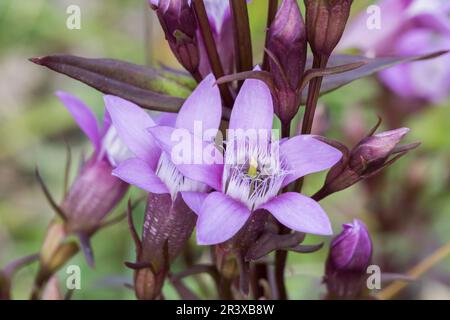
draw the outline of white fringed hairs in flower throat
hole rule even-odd
[[[288,173],[285,166],[279,156],[279,145],[278,141],[271,143],[253,143],[247,139],[240,141],[236,139],[228,142],[228,147],[225,156],[225,163],[223,175],[223,192],[231,197],[244,203],[251,210],[266,202],[271,198],[277,195],[281,188],[284,179]]]
[[[183,175],[174,164],[170,159],[168,155],[163,152],[161,155],[157,165],[156,174],[167,187],[171,195],[172,199],[176,198],[178,192],[188,191],[195,192],[207,192],[210,188],[206,184],[191,179]]]

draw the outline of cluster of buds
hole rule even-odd
[[[363,298],[364,294],[365,282],[367,278],[367,269],[371,263],[372,253],[372,242],[366,226],[359,220],[355,219],[353,223],[343,225],[343,231],[336,237],[332,240],[328,257],[326,263],[324,282],[327,286],[329,299],[350,299]]]
[[[335,165],[329,172],[324,185],[314,196],[315,200],[320,200],[331,194],[345,189],[364,179],[372,177],[387,167],[391,165],[402,156],[419,146],[419,142],[405,145],[398,145],[404,136],[409,132],[409,128],[400,128],[375,134],[371,134],[359,142],[351,151],[346,147],[339,143],[327,141],[343,152],[343,156],[340,162]]]

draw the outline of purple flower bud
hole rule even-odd
[[[158,6],[156,1],[150,1],[151,7],[155,8],[161,25],[164,31],[167,40],[172,51],[180,63],[187,70],[192,73],[196,73],[199,65],[199,51],[196,37],[197,25],[194,13],[189,0],[160,0]]]
[[[379,133],[365,138],[353,149],[350,155],[350,160],[349,165],[351,169],[358,173],[365,175],[369,174],[377,170],[384,165],[391,154],[393,154],[395,148],[410,130],[411,129],[405,128],[397,129]]]
[[[120,202],[128,188],[128,184],[111,175],[113,168],[108,160],[98,160],[93,157],[83,168],[68,192],[61,206],[62,210],[66,216],[67,220],[66,228],[68,232],[90,234],[97,229],[105,216]]]
[[[269,29],[268,49],[276,58],[280,64],[278,67],[274,59],[270,59],[270,70],[275,80],[278,87],[283,87],[288,86],[293,89],[297,89],[299,87],[303,73],[305,68],[307,48],[305,25],[297,1],[293,0],[283,0],[275,18]],[[283,72],[287,76],[287,80],[283,78]]]
[[[352,223],[343,225],[343,231],[336,237],[332,240],[326,266],[324,281],[326,284],[330,298],[356,298],[360,297],[364,290],[364,281],[367,275],[367,269],[371,262],[372,254],[372,244],[370,236],[366,226],[359,220],[355,219]]]
[[[304,0],[306,8],[306,22],[307,36],[314,55],[319,56],[329,57],[341,38],[345,28],[349,16],[350,10],[353,0]]]
[[[269,61],[270,71],[274,79],[276,94],[274,95],[275,101],[275,112],[283,122],[288,122],[294,117],[298,110],[299,102],[299,97],[298,90],[301,84],[306,62],[307,47],[305,26],[303,20],[297,1],[293,0],[284,0],[281,5],[275,18],[269,29],[268,49],[272,55]]]
[[[142,241],[137,244],[137,263],[128,265],[136,270],[134,279],[136,296],[140,299],[149,300],[157,299],[160,295],[166,277],[169,270],[170,264],[180,253],[191,235],[196,223],[197,217],[185,203],[179,193],[173,201],[170,194],[155,194],[149,193],[143,227]]]
[[[401,128],[369,136],[360,141],[354,149],[350,152],[344,145],[336,146],[342,151],[344,155],[340,162],[333,167],[328,173],[325,184],[319,192],[313,198],[319,200],[330,194],[347,188],[363,179],[371,177],[390,165],[407,153],[417,147],[420,143],[415,143],[399,146],[398,145],[404,136],[409,132],[409,128]]]

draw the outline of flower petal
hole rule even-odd
[[[280,223],[296,231],[319,235],[332,235],[332,230],[331,225],[327,215],[316,201],[299,193],[289,192],[275,197],[260,207],[260,208],[268,210]]]
[[[98,152],[100,149],[101,140],[98,126],[96,118],[90,109],[80,100],[74,96],[66,92],[58,91],[56,94],[60,99],[64,105],[71,114],[78,125],[81,129],[91,141]]]
[[[310,135],[298,135],[280,144],[280,157],[285,163],[290,173],[283,182],[283,186],[285,186],[299,178],[305,175],[325,170],[331,167],[341,159],[343,153],[329,145],[316,139]]]
[[[188,129],[191,133],[196,134],[195,125],[201,125],[202,131],[198,132],[198,136],[201,138],[205,130],[212,129],[216,129],[220,126],[222,105],[219,89],[218,89],[217,85],[214,85],[215,81],[214,75],[210,74],[205,78],[204,78],[184,103],[178,114],[176,125],[177,128],[183,128]]]
[[[198,215],[200,214],[201,206],[202,206],[204,201],[207,197],[209,193],[197,192],[181,192],[181,195],[184,201],[188,207]]]
[[[151,168],[155,169],[160,156],[160,149],[157,144],[147,132],[146,129],[155,125],[155,123],[147,113],[138,106],[128,101],[118,97],[112,96],[104,96],[105,104],[114,125],[121,139],[136,156],[147,162]]]
[[[229,129],[256,130],[260,130],[260,129],[269,131],[272,129],[273,117],[273,103],[271,93],[267,85],[260,80],[248,79],[243,84],[235,101],[231,115]]]
[[[156,175],[148,163],[138,158],[132,158],[121,162],[117,168],[113,170],[112,174],[115,176],[128,183],[136,186],[148,192],[159,194],[165,193],[169,193],[168,189],[162,181]]]
[[[251,213],[245,205],[219,192],[210,193],[203,203],[200,214],[197,221],[197,243],[203,245],[209,245],[221,243],[233,237],[244,225],[250,216]]]
[[[148,130],[158,143],[162,150],[168,154],[170,159],[182,174],[190,179],[202,182],[217,190],[221,190],[221,184],[223,169],[223,158],[221,153],[216,149],[214,153],[216,158],[206,158],[206,150],[210,150],[215,147],[212,143],[203,141],[186,130],[160,126],[156,126],[148,129]]]
[[[212,29],[218,34],[220,33],[225,20],[230,17],[231,13],[230,7],[228,1],[205,0],[204,3]]]
[[[163,126],[175,127],[175,125],[177,118],[178,113],[173,113],[163,112],[159,114],[156,120],[155,120],[158,125]]]

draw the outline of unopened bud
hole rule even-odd
[[[192,73],[197,72],[199,64],[199,51],[196,37],[197,25],[194,13],[189,0],[161,0],[157,1],[151,0],[150,3],[152,8],[156,10],[158,17],[166,38],[172,51],[182,66],[188,71]]]
[[[389,157],[393,154],[396,147],[402,139],[411,129],[406,128],[399,128],[401,129],[392,130],[380,133],[367,137],[360,142],[351,152],[349,165],[352,170],[362,175],[366,175],[377,170],[383,166]]]
[[[268,31],[268,42],[267,49],[270,54],[269,63],[270,71],[274,79],[276,94],[274,95],[275,101],[275,112],[283,122],[288,122],[294,117],[298,110],[299,104],[299,95],[298,90],[301,85],[306,62],[307,47],[305,25],[297,1],[293,0],[283,0],[277,14]]]
[[[111,174],[113,168],[109,162],[105,160],[98,160],[94,158],[83,167],[83,168],[71,187],[62,204],[61,208],[67,219],[66,228],[69,233],[76,233],[81,232],[88,235],[97,230],[105,216],[120,202],[128,188],[128,184],[119,179]]]
[[[350,14],[350,10],[353,0],[304,0],[306,11],[306,25],[308,41],[310,44],[314,55],[319,56],[329,57],[341,38]]]
[[[388,131],[366,137],[350,152],[345,146],[338,147],[343,152],[344,156],[329,172],[326,179],[325,184],[319,192],[312,197],[317,201],[333,193],[347,188],[363,179],[371,177],[392,164],[401,157],[410,151],[418,147],[420,143],[414,143],[400,146],[398,145],[404,136],[410,131],[407,127],[394,130]]]
[[[327,286],[328,292],[331,298],[337,298],[344,299],[360,297],[364,289],[365,280],[367,276],[367,269],[371,262],[372,254],[372,244],[370,236],[366,226],[359,220],[355,219],[352,223],[343,225],[343,231],[336,237],[332,240],[326,266],[324,281]]]
[[[144,220],[142,239],[137,245],[137,256],[136,263],[127,265],[135,270],[135,289],[136,295],[139,299],[148,300],[158,299],[161,295],[161,291],[171,263],[180,253],[185,246],[190,237],[195,226],[197,217],[185,203],[179,193],[174,201],[169,194],[155,194],[149,193],[148,198],[146,212]]]

